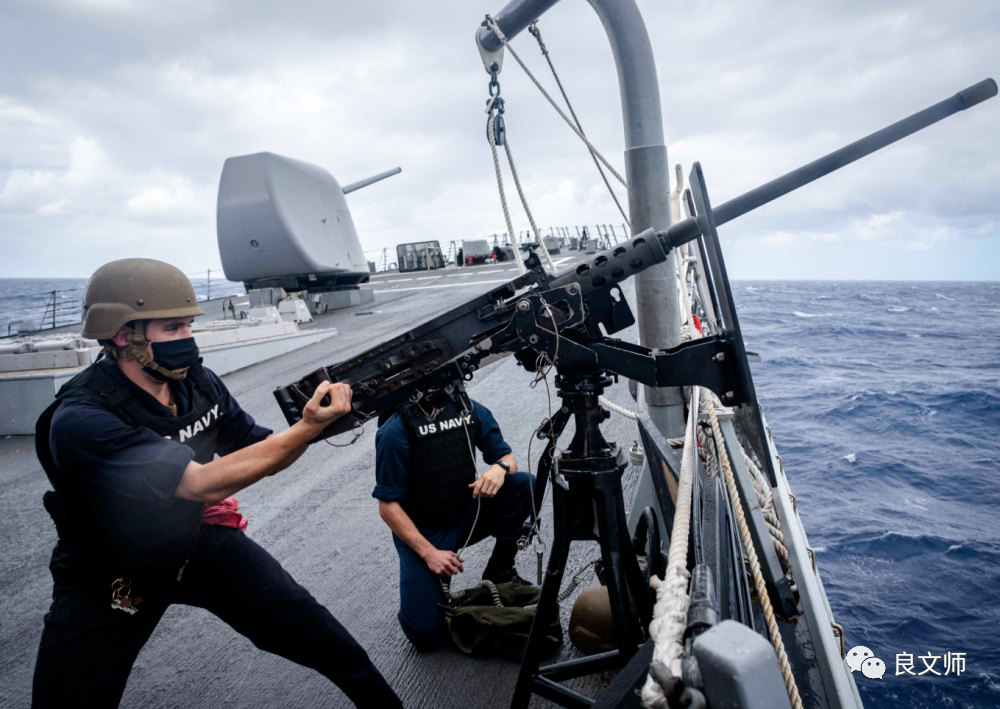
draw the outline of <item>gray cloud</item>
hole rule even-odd
[[[422,238],[457,239],[504,230],[484,127],[486,77],[471,39],[482,14],[500,7],[482,2],[172,2],[169,7],[144,0],[50,0],[7,4],[0,34],[0,242],[4,247],[3,276],[82,276],[118,255],[146,255],[167,259],[190,271],[219,266],[213,221],[218,178],[225,157],[266,150],[320,164],[345,184],[399,163],[402,175],[348,197],[358,230],[368,251]],[[657,57],[666,136],[672,162],[701,160],[716,204],[995,73],[1000,61],[1000,6],[990,2],[954,2],[946,14],[931,1],[889,3],[670,3],[640,2]],[[953,118],[724,228],[728,261],[735,277],[813,277],[984,278],[1000,277],[997,187],[1000,170],[1000,100]],[[621,222],[582,148],[508,57],[501,77],[511,144],[539,225]],[[543,16],[540,27],[588,134],[614,163],[621,164],[622,126],[614,67],[599,20],[584,2],[566,0]],[[532,39],[525,33],[514,45],[549,88],[554,85]],[[516,210],[516,229],[527,229],[527,220]]]

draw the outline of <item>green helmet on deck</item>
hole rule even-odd
[[[158,260],[142,258],[129,258],[109,262],[94,272],[87,285],[83,303],[83,337],[105,340],[114,338],[122,327],[132,321],[203,315],[190,280],[176,267]]]

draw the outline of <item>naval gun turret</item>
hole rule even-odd
[[[328,171],[316,165],[267,152],[228,158],[223,165],[217,205],[217,235],[221,260],[227,280],[244,282],[247,291],[281,288],[289,292],[308,292],[313,309],[334,308],[371,299],[361,297],[359,286],[368,281],[370,272],[345,197],[349,193],[400,172],[399,167],[342,187]]]

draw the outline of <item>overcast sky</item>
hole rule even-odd
[[[406,241],[484,236],[505,230],[484,128],[487,78],[472,40],[478,22],[502,5],[481,0],[344,2],[340,0],[5,0],[0,18],[0,277],[85,276],[113,257],[146,256],[167,260],[190,272],[221,268],[215,233],[215,206],[222,163],[229,156],[268,151],[320,165],[346,184],[399,164],[403,173],[347,197],[362,244],[369,253]],[[1000,76],[1000,2],[933,1],[792,3],[639,1],[656,53],[670,163],[700,161],[716,204],[987,78]],[[728,269],[734,278],[1000,279],[1000,99],[993,99],[721,228]],[[501,76],[508,137],[539,227],[622,222],[582,144],[569,132],[510,58]],[[585,0],[565,0],[541,18],[540,29],[591,141],[621,170],[624,142],[617,80],[606,35]],[[513,45],[549,87],[555,87],[533,38],[524,32]],[[515,229],[527,229],[527,219],[515,209]]]

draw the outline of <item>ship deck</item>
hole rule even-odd
[[[395,621],[399,590],[396,554],[374,499],[374,421],[355,444],[339,449],[317,442],[291,468],[238,494],[242,510],[250,522],[248,533],[274,555],[296,579],[333,612],[363,646],[408,707],[501,707],[509,704],[518,670],[517,663],[499,659],[472,659],[449,647],[423,655],[411,648]],[[343,693],[319,674],[261,651],[209,613],[197,608],[172,606],[137,659],[123,698],[122,707],[350,706]],[[279,430],[286,425],[271,393],[275,387],[295,381],[319,366],[337,363],[516,276],[513,265],[501,264],[430,272],[376,274],[372,279],[376,301],[322,315],[316,327],[337,327],[339,336],[227,375],[224,380],[241,405],[263,425]],[[0,533],[5,549],[0,561],[0,706],[28,707],[35,654],[51,592],[48,558],[57,536],[40,500],[49,485],[35,457],[32,436],[0,438]],[[483,369],[469,385],[470,394],[493,410],[523,469],[527,467],[529,441],[534,428],[550,411],[545,385],[528,388],[533,378],[509,357]],[[459,589],[477,583],[492,545],[488,540],[466,552],[466,570],[455,584]],[[606,438],[628,448],[637,436],[632,422],[615,415],[603,428]],[[599,555],[596,542],[575,542],[565,576]],[[605,675],[579,679],[571,686],[593,697],[609,679]],[[535,576],[535,554],[529,549],[518,555],[519,572],[530,579]],[[613,402],[634,407],[623,381],[606,393]],[[577,654],[567,640],[556,659]],[[562,604],[564,629],[572,603]],[[536,460],[543,446],[536,441],[530,452]],[[557,256],[561,271],[571,259]],[[543,527],[543,540],[551,537],[550,525]],[[206,317],[213,317],[214,302],[206,307]],[[588,571],[582,587],[595,582]],[[532,705],[549,705],[536,697]]]

